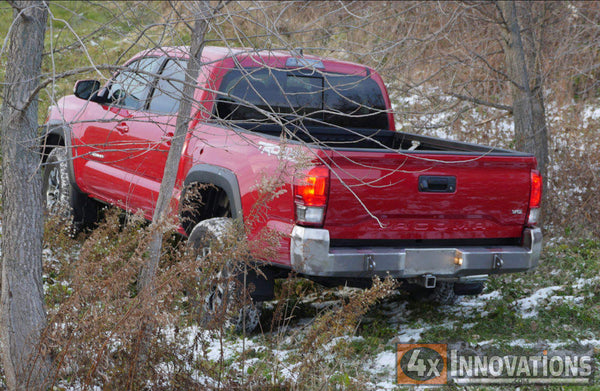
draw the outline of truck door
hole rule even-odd
[[[126,169],[133,174],[131,186],[130,201],[135,208],[143,210],[151,218],[155,207],[172,138],[175,132],[177,115],[185,77],[186,62],[172,59],[168,59],[160,73],[161,75],[153,86],[147,109],[144,113],[138,112],[136,116],[137,121],[133,121],[126,136],[128,144],[138,152],[125,161]]]
[[[135,185],[140,182],[135,178],[143,173],[144,168],[140,163],[147,152],[149,146],[133,142],[135,138],[134,134],[142,131],[146,128],[154,126],[147,110],[148,101],[156,75],[165,59],[156,57],[146,57],[127,64],[132,69],[119,72],[108,85],[108,96],[114,101],[109,105],[101,105],[103,111],[95,110],[94,120],[83,125],[80,150],[77,154],[86,160],[85,168],[82,172],[82,179],[89,187],[90,194],[116,204],[126,209],[133,210],[137,209],[134,193],[141,189]]]

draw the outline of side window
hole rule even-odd
[[[167,63],[161,74],[162,77],[158,80],[150,102],[149,111],[153,112],[169,114],[176,113],[178,110],[183,88],[183,83],[185,79],[185,74],[187,66],[185,61],[177,61],[170,59]]]
[[[143,110],[145,106],[151,87],[154,77],[148,74],[157,72],[161,62],[161,58],[143,58],[127,65],[133,70],[122,71],[115,77],[109,88],[109,96],[113,101],[113,105],[136,110]]]

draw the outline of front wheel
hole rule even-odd
[[[53,216],[59,216],[67,220],[73,224],[74,231],[77,232],[96,223],[98,219],[99,203],[80,191],[72,185],[69,176],[68,156],[66,147],[62,146],[56,146],[49,153],[45,163],[45,167],[43,173],[43,192],[45,211],[46,215]]]
[[[45,210],[48,215],[57,215],[67,218],[72,219],[73,215],[73,207],[71,202],[72,194],[72,187],[70,183],[68,172],[67,154],[64,147],[60,146],[53,149],[49,154],[46,161],[46,165],[43,175],[43,191],[45,202]]]

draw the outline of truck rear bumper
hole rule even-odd
[[[386,247],[358,248],[340,247],[330,248],[329,232],[324,229],[318,229],[294,226],[291,238],[291,265],[296,272],[310,276],[333,277],[368,277],[389,275],[395,278],[409,278],[432,275],[442,279],[455,280],[464,280],[472,276],[518,272],[530,270],[538,264],[542,247],[542,234],[540,228],[528,228],[524,230],[521,246],[480,247],[472,246],[441,248],[390,248]]]

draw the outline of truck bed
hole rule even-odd
[[[537,166],[533,156],[519,152],[387,130],[381,130],[316,126],[307,127],[258,123],[237,123],[242,130],[303,143],[323,150],[322,163],[331,168],[330,191],[324,227],[328,230],[332,244],[338,246],[389,246],[409,243],[423,247],[442,242],[455,243],[471,242],[480,245],[500,245],[518,242],[521,238],[528,210],[531,170]]]
[[[283,128],[280,124],[244,122],[245,123],[235,123],[235,127],[243,130],[280,138],[282,136],[291,141],[297,141],[313,146],[334,149],[374,149],[411,151],[452,152],[503,155],[515,155],[528,156],[520,152],[475,144],[455,141],[385,129],[346,128],[327,126],[305,126],[287,125]]]

